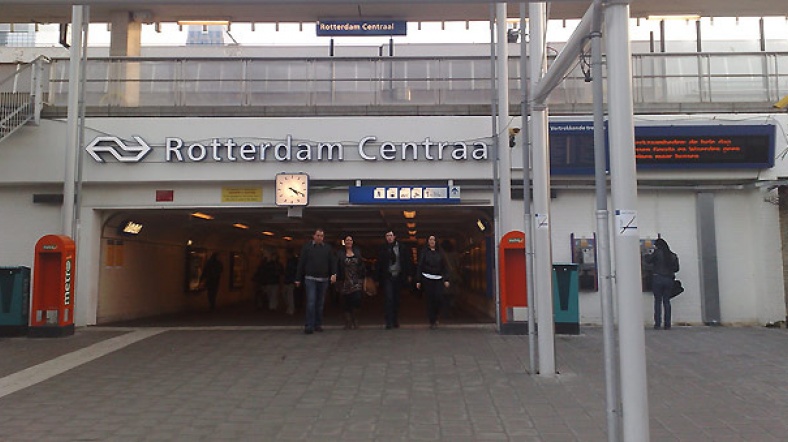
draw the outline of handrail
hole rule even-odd
[[[43,62],[48,60],[48,57],[40,56],[29,63],[17,63],[14,73],[0,81],[0,142],[24,125],[31,121],[38,123],[42,106],[41,80],[42,82],[41,67]],[[29,74],[29,82],[27,79]]]
[[[403,106],[490,105],[489,57],[468,55],[443,57],[415,56],[393,57],[102,57],[89,59],[86,82],[87,107],[131,108],[148,106],[158,108],[187,108],[191,106],[232,107],[265,106]],[[633,55],[633,85],[636,104],[672,104],[745,103],[765,109],[788,93],[788,52],[752,52],[730,53],[714,52],[710,53],[645,53]],[[583,73],[576,67],[548,98],[548,105],[588,105],[591,101],[591,88],[585,82]],[[50,67],[48,104],[57,107],[65,104],[68,59],[53,58]],[[510,58],[509,90],[516,91],[520,88],[519,56],[513,54]],[[519,94],[512,93],[513,105]]]

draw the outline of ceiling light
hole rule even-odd
[[[477,220],[476,224],[480,231],[484,231],[486,230],[486,226],[485,225],[482,221],[481,219],[477,219]]]
[[[211,215],[200,212],[195,212],[190,215],[193,217],[207,220],[211,220],[215,218]]]
[[[198,25],[207,26],[226,26],[230,24],[230,20],[180,20],[176,22],[180,26]]]
[[[414,219],[416,216],[416,211],[403,211],[403,216],[408,219]]]
[[[407,222],[406,225],[408,229],[415,229],[416,227],[416,223],[414,222]]]
[[[235,223],[234,222],[233,227],[241,229],[248,229],[249,227],[250,226],[240,223]]]
[[[702,16],[695,14],[688,14],[684,15],[651,15],[646,18],[651,21],[674,20],[699,20]]]
[[[410,236],[414,237],[417,233],[417,231],[416,230],[412,230],[408,232]]]
[[[119,233],[122,235],[127,235],[134,236],[139,234],[143,228],[143,224],[129,220],[122,223],[119,227]]]
[[[274,233],[270,231],[264,231],[260,233],[264,234],[262,235],[269,236],[274,236]]]
[[[290,236],[283,236],[282,239],[286,241],[291,241],[294,239]]]

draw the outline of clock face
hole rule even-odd
[[[308,184],[309,178],[307,174],[303,173],[284,173],[276,175],[275,190],[275,204],[278,206],[305,206],[308,202],[308,194],[309,188]]]

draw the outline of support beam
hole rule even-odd
[[[605,11],[606,40],[607,45],[610,161],[612,198],[614,218],[613,228],[614,262],[619,324],[620,367],[623,428],[623,441],[649,442],[649,409],[647,387],[643,301],[641,282],[637,204],[633,106],[631,64],[631,51],[629,33],[629,0],[611,0]]]
[[[568,40],[564,48],[551,65],[545,75],[534,87],[532,95],[532,102],[540,104],[546,102],[547,98],[554,88],[563,81],[566,75],[576,65],[578,58],[589,44],[588,36],[591,32],[593,19],[593,12],[594,8],[592,5],[586,12],[575,30]],[[531,36],[533,39],[533,32]]]
[[[535,298],[538,328],[538,357],[539,375],[543,377],[554,377],[556,373],[555,362],[555,350],[553,316],[552,263],[550,217],[550,188],[548,122],[548,110],[544,105],[532,107],[531,126],[533,161],[533,201],[534,211],[533,222]],[[529,5],[530,29],[531,66],[530,71],[532,89],[543,77],[546,70],[546,42],[544,38],[547,23],[545,2],[534,2]]]

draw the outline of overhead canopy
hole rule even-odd
[[[428,0],[408,1],[386,0],[357,0],[353,1],[331,0],[100,0],[83,0],[78,3],[91,5],[91,22],[108,22],[112,12],[123,11],[135,12],[138,20],[144,22],[170,22],[193,19],[219,19],[237,22],[312,22],[322,19],[360,19],[387,18],[411,21],[466,21],[489,20],[490,2],[475,0]],[[703,16],[788,16],[788,7],[784,0],[632,0],[631,5],[631,17],[646,17],[650,15],[680,15],[695,14]],[[61,23],[70,21],[72,0],[0,0],[2,11],[0,22],[11,23]],[[551,0],[550,5],[550,19],[579,19],[591,4],[592,0]],[[508,7],[510,17],[519,17],[519,3],[511,2]]]

